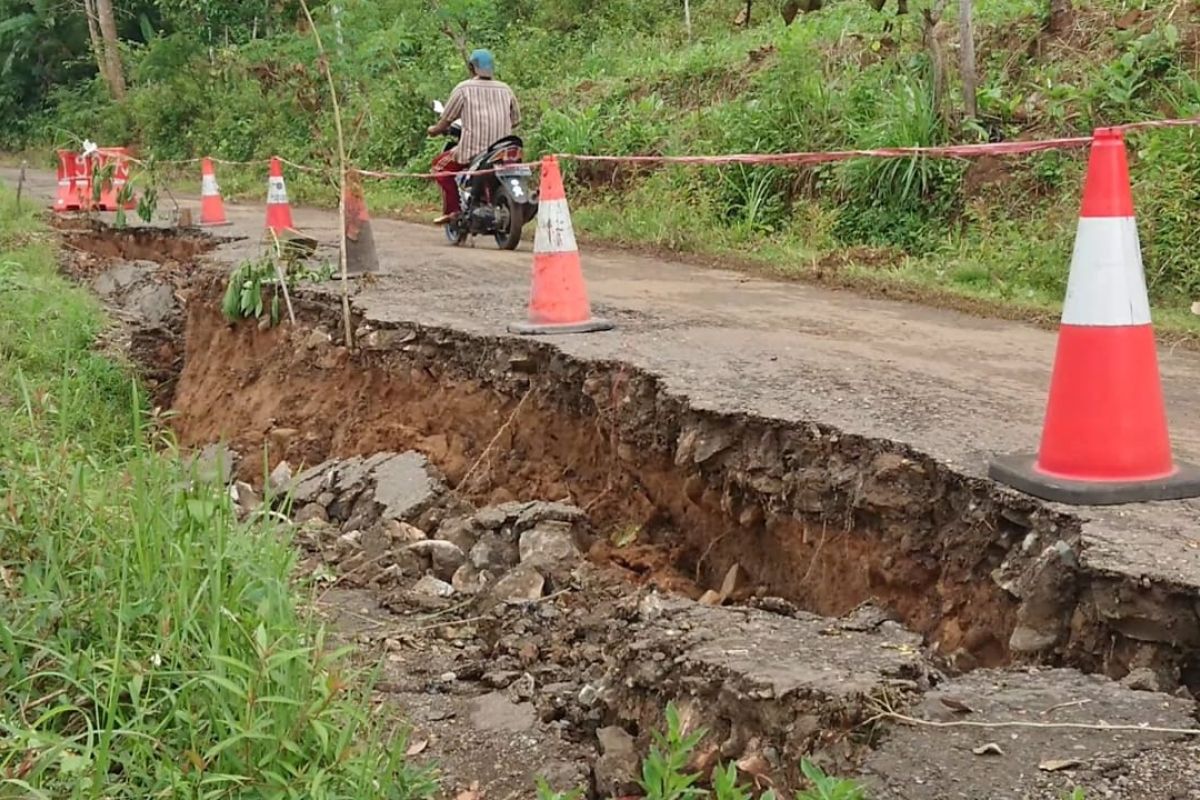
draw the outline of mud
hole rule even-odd
[[[157,263],[72,269],[165,350],[131,348],[175,413],[172,423],[185,447],[225,441],[244,455],[238,477],[261,490],[265,447],[268,471],[301,473],[306,569],[332,571],[336,591],[366,592],[370,611],[331,609],[348,634],[395,666],[390,689],[440,743],[429,755],[448,759],[461,776],[482,774],[472,761],[494,759],[484,782],[516,794],[534,767],[501,746],[515,732],[490,720],[518,720],[538,763],[558,763],[563,781],[584,773],[601,794],[621,787],[620,754],[598,753],[597,738],[619,751],[625,734],[642,750],[669,700],[710,732],[697,756],[703,769],[720,757],[734,759],[764,785],[797,786],[796,760],[806,755],[839,772],[867,771],[879,797],[984,797],[1001,772],[960,777],[977,754],[956,760],[961,741],[911,734],[895,715],[937,720],[929,701],[939,685],[976,696],[999,684],[1017,687],[990,706],[968,700],[974,720],[998,720],[1039,705],[1087,701],[1116,721],[1186,727],[1191,700],[1134,692],[1196,689],[1197,624],[1188,588],[1085,567],[1091,551],[1078,517],[996,488],[894,441],[849,434],[818,420],[798,422],[696,408],[653,374],[625,363],[575,357],[549,344],[468,334],[451,328],[355,319],[357,350],[343,346],[335,298],[319,288],[299,292],[297,329],[228,324],[219,311],[223,282],[210,271]],[[1093,737],[1078,745],[1081,764],[1047,771],[1030,762],[1053,735],[1030,729],[1017,750],[1013,798],[1068,785],[1078,773],[1115,786],[1120,771],[1107,766],[1144,749],[1174,759],[1180,737]],[[573,509],[571,536],[591,560],[526,566],[520,516],[534,500]],[[1073,666],[1096,675],[1021,672],[1018,665]],[[456,745],[445,721],[464,716],[471,730]],[[106,263],[107,243],[87,252]]]

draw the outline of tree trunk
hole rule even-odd
[[[1073,27],[1075,15],[1071,0],[1049,0],[1049,16],[1046,28],[1048,33],[1058,36],[1066,34]]]
[[[91,48],[100,76],[111,93],[112,83],[107,62],[104,55],[104,49],[98,25],[95,0],[81,0],[88,26]]]
[[[923,43],[929,54],[931,67],[932,101],[934,111],[941,120],[946,121],[945,97],[946,81],[946,60],[944,51],[938,37],[938,26],[947,0],[934,0],[931,7],[922,9],[923,25],[922,35]]]
[[[126,90],[119,50],[119,43],[112,0],[93,0],[103,41],[104,57],[106,65],[111,92],[115,100],[124,100]]]
[[[960,0],[959,19],[960,53],[960,67],[965,115],[967,119],[975,119],[977,115],[977,84],[978,80],[973,35],[973,15],[972,0]]]

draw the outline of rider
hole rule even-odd
[[[494,78],[495,63],[492,53],[487,50],[476,50],[469,56],[468,67],[471,78],[459,84],[451,94],[440,120],[428,129],[429,136],[438,136],[448,131],[454,120],[462,118],[461,136],[456,147],[439,155],[432,166],[435,173],[453,173],[465,170],[476,156],[485,151],[495,142],[512,134],[520,120],[520,111],[515,95],[509,86]],[[443,194],[443,215],[435,220],[435,224],[444,224],[457,218],[460,211],[460,203],[454,175],[447,175],[437,179]]]

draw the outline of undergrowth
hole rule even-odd
[[[104,323],[93,299],[58,276],[51,242],[27,211],[19,214],[8,194],[0,198],[0,550],[0,797],[61,798],[387,798],[398,800],[431,796],[435,788],[431,775],[404,762],[403,731],[370,709],[370,683],[300,610],[288,528],[264,516],[240,524],[222,483],[183,463],[125,367],[93,349]]]

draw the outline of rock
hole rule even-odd
[[[343,522],[348,521],[352,515],[354,507],[361,493],[361,489],[354,489],[340,493],[334,501],[328,505],[328,512],[331,519]]]
[[[391,548],[391,539],[381,528],[377,527],[363,531],[361,538],[361,548],[364,555],[369,561],[378,562],[382,561]]]
[[[545,578],[533,566],[522,564],[512,570],[498,580],[493,586],[490,593],[493,600],[500,603],[515,604],[536,601],[542,597],[545,586]]]
[[[1133,670],[1120,681],[1121,685],[1136,691],[1155,692],[1163,692],[1163,683],[1159,676],[1154,670],[1147,667],[1142,667]]]
[[[520,673],[510,670],[494,670],[484,674],[481,681],[485,685],[497,689],[505,689],[520,677]]]
[[[459,567],[451,578],[451,583],[456,591],[465,594],[475,594],[484,588],[490,580],[490,572],[480,571],[476,569],[468,562]]]
[[[477,570],[491,570],[497,572],[504,572],[519,563],[519,553],[517,547],[503,538],[494,531],[486,531],[469,551],[469,559],[472,566]]]
[[[296,523],[302,525],[312,520],[317,520],[324,523],[328,523],[329,519],[328,514],[324,506],[317,503],[309,503],[301,507],[296,514],[294,519]]]
[[[536,527],[522,533],[520,538],[519,555],[521,563],[530,563],[550,566],[573,565],[581,559],[582,555],[573,538],[571,525],[566,522],[543,522]]]
[[[380,506],[373,498],[370,492],[363,491],[357,498],[350,510],[344,529],[357,528],[365,530],[376,525],[380,520]]]
[[[374,501],[383,506],[382,517],[412,522],[436,501],[445,487],[431,475],[431,467],[424,456],[415,452],[408,452],[389,459],[378,465],[374,471],[376,486],[374,493]]]
[[[600,744],[601,754],[594,766],[595,785],[599,797],[623,797],[637,794],[640,763],[636,749],[635,738],[619,726],[611,726],[597,730],[597,738]]]
[[[269,475],[267,484],[273,497],[278,497],[286,495],[292,489],[292,471],[289,463],[285,460],[279,462]]]
[[[464,552],[470,552],[477,539],[477,528],[475,520],[469,517],[456,517],[445,521],[439,527],[434,538],[451,542],[457,546]]]
[[[398,545],[405,545],[424,540],[428,538],[424,531],[410,524],[396,520],[383,520],[380,524],[381,529],[386,533],[391,541]]]
[[[293,504],[298,505],[319,502],[318,498],[325,492],[329,490],[336,475],[336,461],[326,461],[319,465],[306,470],[295,476],[295,486],[292,493]],[[320,503],[327,507],[332,500]]]
[[[241,481],[236,481],[229,487],[230,497],[239,509],[239,515],[243,516],[260,508],[262,504],[262,499],[254,489],[248,483]]]
[[[196,479],[205,483],[226,483],[231,480],[238,460],[235,452],[223,444],[218,443],[206,446],[197,454],[193,456],[189,463],[189,469]]]
[[[694,440],[693,459],[696,464],[702,464],[731,447],[737,437],[734,432],[727,427],[721,427],[715,430],[700,430]]]
[[[574,523],[583,521],[587,517],[582,510],[571,504],[556,502],[535,502],[530,504],[518,514],[514,527],[515,533],[521,533],[542,523],[551,521],[555,522]]]
[[[334,543],[339,555],[343,557],[349,554],[358,552],[361,548],[361,544],[363,535],[361,531],[353,530],[340,535]]]
[[[451,580],[454,574],[466,561],[466,556],[460,548],[450,542],[434,539],[427,539],[407,545],[407,550],[425,554],[429,557],[434,574],[440,579],[446,581]]]
[[[478,526],[486,530],[493,530],[498,529],[506,523],[509,517],[506,511],[500,506],[493,506],[481,509],[474,515],[474,520]]]
[[[426,575],[413,585],[412,590],[414,593],[441,598],[448,598],[454,594],[454,588],[450,584],[431,575]]]
[[[510,733],[519,733],[530,730],[536,723],[536,716],[534,708],[531,703],[514,703],[502,692],[493,692],[474,699],[470,704],[470,721],[473,727],[483,731]]]
[[[402,345],[415,339],[417,335],[414,331],[392,330],[374,330],[361,337],[359,344],[363,350],[390,350],[397,349]]]
[[[1017,625],[1010,636],[1009,645],[1010,649],[1019,653],[1035,653],[1053,647],[1060,637],[1057,631],[1041,631],[1027,626]]]

